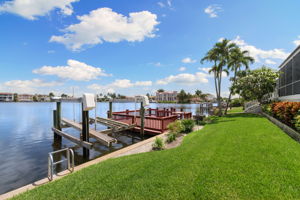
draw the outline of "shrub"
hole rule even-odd
[[[217,116],[219,115],[219,110],[221,109],[217,108],[213,108],[213,110],[212,115]]]
[[[185,128],[182,123],[178,120],[176,120],[176,121],[169,124],[167,128],[169,129],[170,133],[174,133],[176,136],[183,131],[184,131],[184,127]]]
[[[296,130],[300,131],[300,115],[298,115],[294,118],[294,122],[293,120],[294,124],[294,125],[296,129]]]
[[[164,143],[162,138],[158,137],[157,136],[152,146],[153,148],[153,150],[163,150],[164,148]]]
[[[207,123],[203,120],[204,121],[196,121],[197,126],[198,125],[202,125],[202,126],[206,124]]]
[[[169,133],[167,136],[166,142],[169,143],[170,143],[176,140],[176,134],[172,133]]]
[[[184,133],[188,133],[192,132],[193,128],[195,125],[195,124],[194,120],[190,119],[185,119],[181,121],[181,123],[183,126],[184,127],[183,130]]]
[[[277,103],[272,103],[271,107],[273,115],[273,116],[277,118],[283,122],[288,125],[293,126],[294,122],[294,119],[298,113],[300,109],[300,102],[275,102]]]
[[[236,99],[232,99],[230,103],[230,106],[233,107],[240,107],[244,105],[244,100],[241,98],[234,98]]]
[[[272,115],[273,115],[272,111],[272,107],[271,104],[265,104],[263,105],[262,106],[262,110],[266,113]]]
[[[209,117],[205,117],[204,120],[205,124],[207,124],[214,123],[217,119],[219,117],[215,116],[207,116]]]

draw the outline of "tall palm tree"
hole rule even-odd
[[[251,65],[255,61],[253,57],[249,56],[249,51],[245,50],[243,51],[238,47],[236,47],[231,51],[228,64],[228,69],[234,72],[233,78],[231,79],[232,81],[232,86],[234,86],[236,82],[237,73],[240,72],[242,67],[245,67],[245,70],[249,69],[249,65],[251,62]],[[231,100],[232,92],[231,88],[230,91],[229,97],[226,104],[225,114],[227,114],[228,107]]]
[[[226,72],[228,75],[228,70],[224,67],[229,64],[230,55],[232,50],[237,47],[237,45],[229,40],[225,39],[221,41],[216,43],[212,49],[208,51],[206,55],[201,61],[203,63],[204,61],[213,62],[214,64],[209,72],[214,74],[215,87],[219,110],[219,116],[223,115],[222,114],[221,94],[222,72]]]

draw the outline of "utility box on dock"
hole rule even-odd
[[[135,96],[135,101],[141,103],[142,101],[144,106],[149,106],[149,98],[145,95],[138,95],[140,96]]]
[[[82,98],[83,105],[83,109],[84,111],[88,111],[94,109],[96,106],[95,95],[93,94],[92,94],[87,93],[83,94],[83,100]]]

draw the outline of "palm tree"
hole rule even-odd
[[[231,51],[228,64],[228,69],[234,72],[233,78],[231,79],[232,81],[232,86],[234,86],[236,82],[237,73],[240,72],[242,67],[244,66],[246,70],[249,69],[249,65],[251,62],[251,64],[255,61],[253,57],[249,56],[249,51],[246,50],[242,51],[241,50],[238,46]],[[232,92],[231,88],[230,91],[229,97],[226,104],[225,114],[227,114],[228,107],[231,100]]]
[[[223,72],[229,73],[227,69],[223,68],[228,64],[230,56],[232,50],[238,46],[234,43],[230,42],[230,40],[224,39],[220,42],[216,43],[212,49],[207,52],[206,57],[202,58],[201,63],[205,62],[203,61],[213,62],[213,66],[209,72],[214,74],[214,78],[216,93],[218,103],[219,111],[219,116],[223,115],[222,114],[221,95],[221,90],[222,76]]]

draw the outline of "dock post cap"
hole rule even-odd
[[[82,101],[83,103],[83,109],[84,111],[88,111],[94,109],[96,107],[95,96],[94,94],[89,93],[85,93],[84,92]]]

